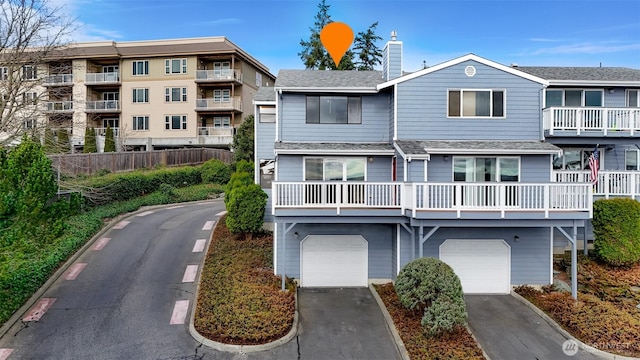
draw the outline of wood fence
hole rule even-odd
[[[213,158],[218,159],[228,164],[232,162],[233,154],[229,150],[205,148],[190,148],[188,149],[180,149],[103,153],[49,155],[54,169],[60,168],[61,173],[69,176],[84,175],[91,175],[106,170],[110,172],[122,172],[145,168],[149,169],[159,166],[181,166],[201,164]]]

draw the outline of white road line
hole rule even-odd
[[[223,211],[218,213],[217,212],[216,216],[222,216],[226,214],[227,212],[228,211]]]
[[[112,239],[110,238],[100,238],[100,239],[96,241],[96,242],[91,248],[91,250],[100,250]]]
[[[2,348],[0,348],[0,360],[6,360],[10,356],[14,349]]]
[[[148,211],[135,215],[138,217],[143,217],[154,213],[156,211]]]
[[[73,265],[72,265],[66,273],[64,277],[65,280],[75,280],[80,273],[85,267],[88,263],[77,263]]]
[[[202,229],[203,231],[212,230],[213,227],[215,223],[215,221],[207,221],[203,227]]]
[[[206,243],[206,239],[197,239],[195,243],[192,252],[201,252],[204,250]]]
[[[131,221],[122,220],[124,221],[121,221],[115,225],[114,224],[113,229],[122,229],[127,226],[130,222]]]
[[[176,209],[184,207],[184,205],[176,205],[178,206],[174,206],[166,208],[167,209]]]
[[[38,321],[46,312],[53,304],[57,300],[54,298],[42,298],[27,314],[22,320],[26,322],[29,321]]]
[[[191,283],[195,281],[198,270],[198,265],[187,265],[182,281],[184,283]]]
[[[170,322],[171,325],[180,324],[184,324],[186,319],[189,304],[189,300],[180,300],[176,301]]]

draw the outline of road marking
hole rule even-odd
[[[123,220],[124,221],[121,221],[115,225],[114,224],[113,229],[122,229],[127,226],[130,222],[131,221],[127,221]]]
[[[65,280],[75,280],[80,273],[85,267],[88,263],[77,263],[73,265],[72,265],[66,273],[64,277]]]
[[[170,322],[171,325],[180,324],[184,324],[186,319],[189,304],[189,300],[180,300],[176,301],[173,312]]]
[[[212,230],[213,227],[215,223],[215,221],[207,221],[203,227],[202,230],[204,231],[208,230]]]
[[[194,246],[192,252],[201,252],[204,250],[206,243],[206,239],[197,239]]]
[[[176,209],[184,207],[184,205],[176,205],[178,206],[174,206],[166,208],[167,209]]]
[[[198,265],[187,265],[182,281],[184,283],[190,283],[194,282],[198,271]]]
[[[42,298],[27,314],[22,320],[26,322],[29,321],[38,321],[46,312],[53,304],[57,300],[54,298]]]
[[[156,211],[148,211],[135,215],[138,217],[143,217],[154,213]]]
[[[217,212],[216,216],[222,216],[226,214],[228,212],[226,211],[222,211],[218,213]]]
[[[100,238],[91,248],[91,250],[95,250],[97,251],[102,249],[111,239],[112,238]]]
[[[10,356],[13,351],[13,349],[4,348],[0,348],[0,360],[6,360]]]

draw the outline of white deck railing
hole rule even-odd
[[[395,208],[400,209],[402,205],[402,193],[403,183],[348,182],[272,182],[272,195],[274,208],[327,208],[336,209],[339,215],[341,208]]]
[[[459,218],[462,211],[500,211],[502,218],[506,212],[520,211],[533,212],[544,212],[546,218],[551,211],[592,211],[592,188],[587,184],[536,184],[514,183],[413,183],[414,202],[413,206],[414,218],[417,211],[425,210],[438,211],[456,211]]]
[[[230,128],[212,127],[198,127],[198,136],[233,136],[235,131],[234,132],[235,129],[231,127]]]
[[[196,70],[196,81],[229,81],[233,80],[235,81],[242,82],[242,73],[239,71],[231,69],[223,69],[219,70]]]
[[[87,73],[85,77],[85,82],[88,84],[94,84],[115,83],[119,83],[120,81],[119,72],[108,72],[106,73]]]
[[[224,101],[208,98],[210,99],[196,99],[196,110],[223,110],[230,109],[235,110],[242,111],[242,102],[240,97],[235,97],[231,98],[228,98],[228,100]]]
[[[72,112],[73,110],[73,101],[51,101],[45,103],[46,107],[45,111],[48,112]]]
[[[596,107],[551,107],[543,110],[543,115],[544,129],[548,131],[549,135],[553,135],[554,131],[559,131],[563,130],[574,131],[579,135],[584,132],[595,131],[602,132],[606,135],[611,132],[626,131],[631,135],[640,130],[640,108],[618,108]]]
[[[43,82],[44,87],[45,86],[67,85],[73,84],[73,75],[71,74],[58,74],[54,75],[50,75],[46,77],[45,78]]]
[[[106,129],[108,128],[95,128],[96,134],[98,136],[106,136]],[[110,129],[114,130],[113,131],[114,137],[119,137],[119,128],[115,127],[114,127]]]
[[[599,171],[598,176],[598,180],[594,188],[594,196],[603,196],[606,198],[613,196],[629,196],[633,198],[640,198],[640,171]],[[590,171],[554,171],[554,181],[563,183],[567,182],[590,183]]]
[[[120,104],[118,100],[105,100],[101,101],[87,101],[85,104],[86,108],[84,109],[88,112],[116,112],[120,111]]]

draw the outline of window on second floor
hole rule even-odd
[[[187,116],[185,115],[166,115],[165,118],[165,129],[168,130],[186,130],[187,128]]]
[[[214,122],[214,128],[217,129],[226,129],[230,128],[230,117],[215,117],[213,118]]]
[[[36,104],[38,97],[38,96],[37,92],[26,92],[22,94],[23,105],[24,104],[28,105],[32,105]]]
[[[133,103],[148,103],[149,101],[149,89],[147,88],[134,88],[133,91]]]
[[[214,102],[229,102],[230,100],[230,90],[226,89],[222,90],[214,90]]]
[[[594,149],[592,148],[568,148],[563,150],[562,155],[554,155],[553,162],[553,170],[561,170],[580,171],[589,169],[589,158]],[[601,170],[603,167],[604,157],[601,149],[598,150],[600,151],[599,158],[599,166]]]
[[[149,60],[137,60],[132,62],[132,75],[134,76],[149,75]]]
[[[453,157],[453,180],[467,182],[518,182],[520,179],[520,157]]]
[[[627,107],[640,107],[640,90],[636,89],[631,89],[626,91],[626,103]]]
[[[187,88],[185,87],[175,87],[173,88],[165,88],[165,102],[186,102],[187,100]]]
[[[333,158],[311,157],[304,158],[304,181],[366,181],[366,158]]]
[[[501,118],[505,116],[505,90],[448,90],[448,117],[488,117]]]
[[[25,80],[36,80],[37,78],[37,67],[33,65],[26,65],[22,67],[22,79]]]
[[[362,120],[361,97],[357,96],[306,96],[306,123],[311,124],[361,124]]]
[[[218,76],[227,75],[230,69],[230,63],[229,61],[225,61],[223,62],[214,62],[213,64],[214,74]]]
[[[275,108],[274,106],[259,106],[258,122],[263,123],[275,123],[276,119]]]
[[[132,117],[133,123],[133,127],[132,127],[134,131],[138,131],[149,130],[149,116],[134,116]]]
[[[187,72],[187,61],[186,57],[181,59],[165,59],[165,74],[186,74]]]
[[[603,90],[564,89],[546,89],[545,101],[546,107],[580,107],[584,106],[591,107],[599,107],[603,106]]]

